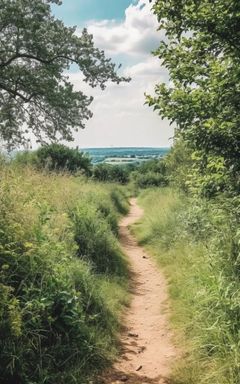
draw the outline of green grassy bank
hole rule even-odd
[[[171,301],[171,318],[172,326],[176,333],[176,342],[179,346],[182,355],[173,370],[172,383],[177,384],[239,384],[240,370],[240,347],[239,326],[240,322],[239,243],[239,198],[229,200],[218,198],[211,202],[204,200],[189,198],[171,189],[150,189],[141,193],[139,199],[140,204],[145,208],[145,215],[141,222],[133,228],[140,241],[153,255],[164,270],[169,282],[169,289]]]
[[[1,384],[41,384],[86,383],[88,375],[92,376],[111,362],[116,352],[117,344],[118,319],[122,308],[127,302],[126,290],[128,270],[127,263],[119,247],[117,236],[117,224],[120,215],[128,211],[128,203],[122,189],[112,185],[95,184],[82,178],[38,172],[26,167],[2,165],[0,169],[0,307],[0,370]]]

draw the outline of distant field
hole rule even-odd
[[[126,148],[90,148],[82,149],[82,151],[89,154],[92,159],[92,163],[103,163],[101,162],[108,163],[116,164],[123,163],[130,163],[144,161],[153,158],[160,158],[165,156],[169,152],[170,148],[160,148],[138,147],[128,147]]]

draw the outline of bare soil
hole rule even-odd
[[[119,384],[125,382],[129,384],[170,384],[169,375],[171,371],[171,366],[177,355],[177,350],[173,343],[168,318],[169,307],[168,303],[167,282],[163,275],[150,257],[142,247],[138,245],[137,241],[129,231],[129,226],[136,222],[141,218],[143,211],[137,204],[136,199],[131,199],[131,208],[128,216],[124,217],[120,224],[120,241],[123,249],[130,259],[131,267],[131,287],[132,299],[124,320],[125,326],[121,336],[122,353],[112,369],[106,373],[105,377],[100,382],[110,384]]]

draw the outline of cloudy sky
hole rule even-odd
[[[151,55],[151,51],[157,47],[162,36],[162,32],[157,31],[157,21],[151,10],[148,0],[63,0],[63,5],[54,7],[54,14],[68,25],[77,25],[79,33],[83,27],[87,27],[89,32],[93,34],[96,46],[104,50],[107,56],[112,58],[115,63],[122,64],[120,73],[132,77],[132,82],[118,85],[112,84],[104,91],[95,89],[90,91],[81,81],[81,74],[73,69],[69,76],[76,89],[80,89],[94,96],[95,100],[92,105],[94,117],[86,123],[86,128],[75,135],[76,139],[74,144],[80,147],[141,146],[147,146],[162,147],[171,145],[171,139],[173,132],[167,121],[162,121],[160,117],[144,104],[145,100],[144,93],[152,93],[156,82],[167,81],[168,77],[165,69],[161,67],[160,61]]]

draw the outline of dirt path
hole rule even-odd
[[[170,367],[172,362],[176,356],[176,349],[173,344],[167,316],[168,309],[167,298],[168,300],[166,280],[142,247],[139,246],[134,238],[130,233],[128,227],[132,224],[140,219],[143,213],[142,209],[137,204],[136,199],[131,199],[131,207],[129,215],[124,218],[120,224],[120,240],[124,251],[129,257],[131,264],[132,278],[131,282],[132,292],[132,299],[130,307],[126,315],[125,326],[121,339],[122,349],[122,354],[119,359],[115,364],[113,370],[107,374],[104,383],[109,384],[119,384],[125,382],[128,384],[165,384],[169,383],[168,377],[170,372]]]

